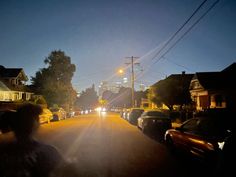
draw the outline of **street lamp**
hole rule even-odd
[[[118,72],[119,74],[123,74],[124,72],[124,70],[123,69],[119,69]]]

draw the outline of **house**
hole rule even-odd
[[[189,87],[192,100],[195,102],[196,106],[196,110],[199,111],[211,108],[226,108],[235,109],[234,103],[236,100],[236,85],[235,87],[236,79],[236,63],[234,63],[229,66],[223,70],[219,72],[197,72],[192,79]]]
[[[22,68],[6,68],[0,65],[0,101],[4,101],[2,102],[9,101],[28,100],[30,100],[33,94],[33,93],[28,90],[25,84],[28,79],[24,72]]]

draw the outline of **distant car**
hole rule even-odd
[[[74,110],[74,116],[82,115],[81,114],[81,109],[78,109],[78,108]]]
[[[165,132],[172,127],[171,124],[171,120],[168,115],[158,110],[149,110],[144,112],[143,112],[141,116],[138,118],[137,127],[139,128],[145,133],[151,134],[157,136],[161,141],[162,139],[163,141]]]
[[[43,110],[42,114],[39,115],[39,121],[41,124],[46,123],[50,123],[50,122],[53,118],[53,114],[52,113],[49,109],[45,108],[43,108]]]
[[[166,144],[170,149],[172,151],[180,150],[186,154],[188,154],[207,164],[213,164],[218,162],[220,154],[222,154],[222,150],[224,149],[224,145],[226,144],[228,137],[232,136],[233,128],[234,124],[230,123],[230,117],[226,116],[220,117],[216,115],[212,116],[206,116],[202,115],[204,116],[195,117],[188,120],[184,122],[181,126],[174,129],[167,130],[165,134],[165,140]]]
[[[59,121],[63,119],[66,119],[66,111],[62,108],[50,108],[51,111],[53,115],[53,120],[55,121]]]
[[[131,109],[128,116],[128,121],[132,124],[137,125],[137,120],[141,115],[144,111],[144,109],[140,108],[131,108]]]

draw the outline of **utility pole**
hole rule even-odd
[[[135,77],[134,72],[134,64],[139,64],[141,63],[134,62],[134,59],[140,58],[138,57],[130,56],[132,57],[125,57],[132,60],[131,61],[130,63],[125,63],[127,64],[131,64],[131,88],[132,90],[131,95],[132,99],[131,97],[132,101],[131,99],[132,106],[133,108],[135,104],[134,101],[135,103],[134,98],[134,82],[135,78],[133,77]]]

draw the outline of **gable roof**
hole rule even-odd
[[[219,72],[196,72],[192,80],[197,79],[203,88],[208,90],[213,89],[230,89],[235,88],[236,76],[235,78],[236,72],[236,63],[234,63],[232,64],[223,70]]]
[[[6,69],[5,69],[1,72],[0,73],[1,76],[4,77],[17,77],[22,70],[21,68],[8,68]]]
[[[222,84],[224,80],[224,78],[222,74],[223,73],[217,72],[197,72],[193,78],[193,79],[197,79],[201,85],[204,89],[216,89],[224,87],[224,85]]]
[[[236,74],[236,63],[235,62],[233,63],[221,71],[222,72],[227,73]]]
[[[5,78],[13,78],[18,77],[20,73],[22,73],[24,78],[24,81],[27,81],[28,79],[24,72],[22,68],[6,68],[0,65],[0,77]]]

